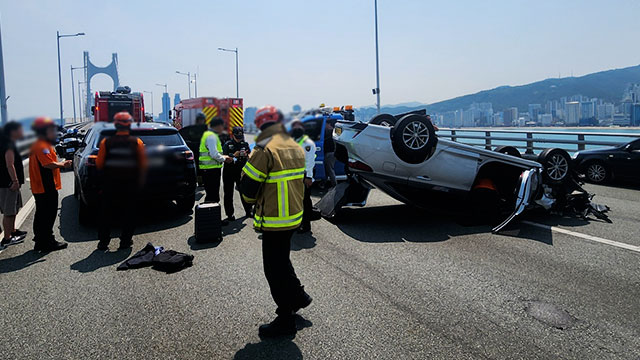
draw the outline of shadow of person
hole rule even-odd
[[[208,249],[215,248],[220,245],[221,241],[211,242],[198,242],[196,239],[195,235],[189,238],[187,242],[190,247],[191,250],[195,251]]]
[[[33,251],[35,250],[30,250],[20,255],[12,258],[0,259],[0,273],[8,273],[18,271],[28,267],[37,263],[47,261],[43,257],[48,253]]]
[[[311,232],[308,232],[303,234],[295,234],[292,239],[291,246],[291,251],[297,251],[305,249],[310,249],[316,246],[316,239],[315,235],[314,237]]]
[[[244,218],[240,218],[230,223],[226,226],[223,226],[222,229],[223,236],[233,235],[234,234],[239,233],[245,226],[246,228],[246,224],[243,222]]]
[[[236,353],[233,359],[238,360],[274,359],[291,360],[303,359],[301,351],[297,345],[290,338],[278,338],[280,339],[264,340],[258,343],[250,343]]]
[[[88,257],[75,263],[70,266],[70,270],[75,270],[81,273],[86,273],[94,271],[100,268],[117,264],[122,262],[128,258],[132,251],[132,248],[127,248],[129,249],[112,252],[106,252],[98,250],[94,250]]]

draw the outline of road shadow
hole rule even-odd
[[[418,243],[430,243],[446,241],[453,237],[483,233],[491,233],[492,226],[487,224],[478,224],[468,220],[468,216],[449,213],[439,214],[402,204],[372,207],[368,208],[355,208],[343,209],[333,223],[346,235],[361,242],[374,243],[409,242]],[[525,233],[525,238],[547,244],[552,244],[552,236],[550,231],[534,231]],[[518,232],[521,226],[517,220],[500,233],[509,236],[519,236]]]
[[[47,261],[43,257],[47,255],[47,253],[39,252],[32,250],[30,250],[20,255],[15,257],[3,259],[0,259],[0,273],[8,273],[18,271],[26,268],[32,265],[42,262]]]
[[[303,359],[302,353],[298,346],[292,341],[292,338],[283,338],[263,339],[258,343],[247,343],[244,348],[238,351],[233,358],[235,360],[253,360],[257,359],[274,360],[296,360]],[[297,314],[295,314],[297,331],[313,326],[312,322]]]
[[[70,270],[75,270],[81,273],[86,273],[94,271],[103,267],[114,265],[122,262],[126,260],[132,252],[131,248],[112,252],[107,252],[99,250],[95,250],[86,258],[75,263],[70,266]]]
[[[142,234],[156,232],[181,226],[191,221],[192,217],[190,213],[180,212],[176,204],[169,202],[144,202],[140,206],[137,212],[138,219],[135,234]],[[89,226],[85,226],[80,224],[78,216],[79,202],[72,194],[62,199],[62,206],[60,212],[60,233],[63,239],[68,242],[82,242],[98,240],[96,222],[101,220],[99,212],[95,211],[93,215],[95,222]],[[114,225],[112,232],[112,238],[118,237],[121,229]]]
[[[317,238],[313,234],[313,232],[306,232],[308,233],[300,234],[297,233],[293,235],[291,246],[291,251],[297,251],[314,248],[316,245]]]

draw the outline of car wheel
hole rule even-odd
[[[606,182],[608,179],[610,174],[606,167],[603,163],[598,161],[595,161],[588,164],[585,169],[585,173],[586,177],[590,182],[598,184]]]
[[[192,211],[196,201],[195,196],[195,194],[179,199],[176,200],[177,208],[178,206],[178,211],[182,213],[187,213]]]
[[[387,114],[379,114],[375,116],[368,122],[371,124],[375,125],[379,125],[389,127],[394,127],[396,124],[398,120],[393,115]]]
[[[428,117],[415,114],[409,114],[400,119],[393,130],[392,135],[392,144],[397,156],[402,160],[408,163],[415,164],[421,163],[430,156],[437,143],[437,138],[433,124]]]
[[[521,153],[515,148],[516,147],[503,145],[504,146],[499,146],[494,149],[494,151],[500,153],[513,156],[520,158],[522,157]]]
[[[538,162],[544,167],[543,178],[548,182],[557,184],[562,183],[571,177],[572,166],[572,161],[570,156],[564,149],[552,148],[543,151],[538,157]]]

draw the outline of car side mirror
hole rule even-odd
[[[96,107],[95,106],[91,106],[91,114],[94,115],[95,115],[95,109]]]

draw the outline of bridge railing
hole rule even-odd
[[[640,133],[601,132],[530,130],[490,129],[463,129],[439,128],[438,137],[446,138],[463,143],[476,146],[482,146],[488,150],[493,150],[496,146],[507,145],[513,146],[528,154],[551,147],[558,147],[570,151],[577,151],[605,146],[616,146],[640,138]]]

